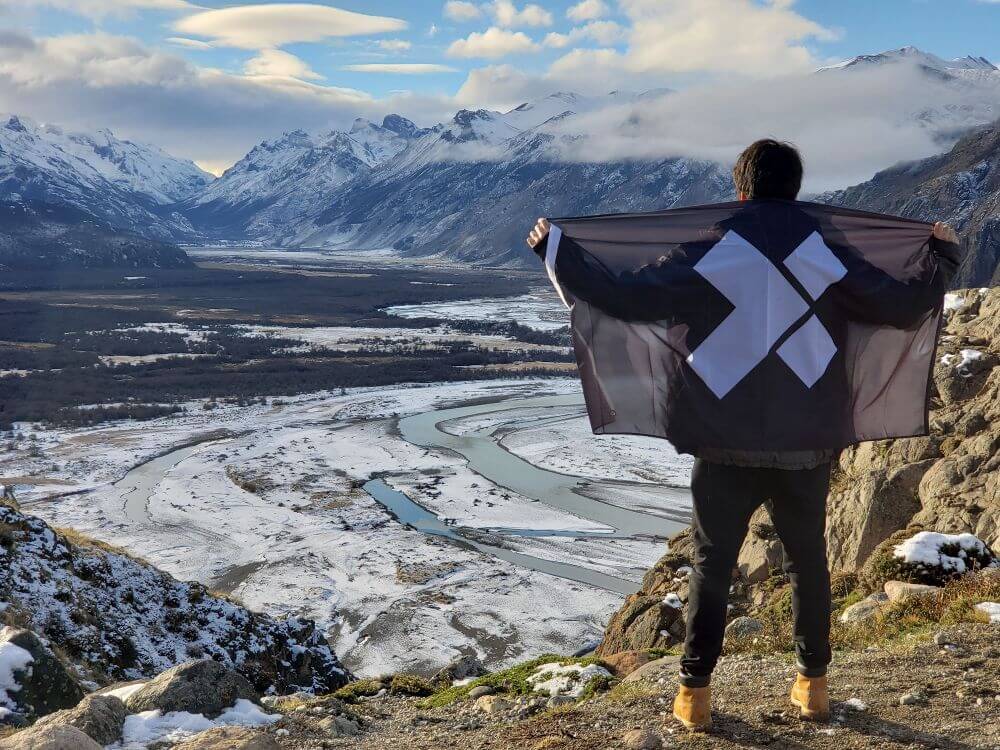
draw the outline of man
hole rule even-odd
[[[617,321],[639,321],[637,337],[669,338],[662,333],[644,334],[642,321],[684,323],[677,328],[688,339],[707,339],[698,328],[719,329],[717,311],[706,314],[707,298],[718,290],[704,287],[705,268],[692,262],[734,237],[751,249],[769,247],[774,237],[786,235],[805,246],[803,239],[818,235],[838,248],[836,254],[823,244],[837,277],[815,291],[815,311],[823,310],[834,352],[827,356],[840,366],[820,369],[803,390],[786,395],[796,414],[847,413],[852,385],[848,382],[846,353],[833,345],[848,340],[848,326],[912,328],[922,321],[926,332],[929,315],[940,308],[947,277],[957,256],[957,236],[948,224],[935,224],[930,242],[940,262],[926,279],[904,284],[850,251],[849,242],[836,242],[837,222],[821,222],[797,200],[803,176],[802,160],[793,146],[768,139],[754,143],[740,155],[733,172],[738,198],[747,205],[724,220],[703,242],[689,243],[635,270],[612,269],[591,253],[579,252],[560,258],[558,271],[549,263],[554,283]],[[694,570],[690,578],[686,640],[674,716],[692,731],[711,727],[710,679],[722,648],[732,573],[753,512],[765,502],[785,551],[784,569],[791,581],[797,675],[790,698],[805,719],[828,720],[830,713],[826,673],[832,655],[829,642],[831,598],[825,539],[825,516],[832,461],[851,438],[803,439],[801,430],[782,444],[779,425],[747,416],[737,427],[745,446],[783,445],[781,449],[720,448],[712,445],[712,429],[689,430],[694,437],[677,449],[697,456],[692,474]],[[647,380],[659,373],[682,384],[673,391],[711,388],[721,402],[738,380],[705,365],[696,350],[684,360],[701,378],[687,377],[674,362],[649,364]],[[711,421],[712,409],[669,408],[672,422]],[[550,229],[549,221],[540,218],[527,243],[537,252],[544,248]],[[793,377],[769,359],[757,367],[759,378]],[[786,287],[797,304],[808,298],[808,288],[797,292],[780,277],[776,286]],[[765,303],[758,326],[771,326],[773,309]],[[765,353],[778,346],[789,331],[781,331],[764,345]],[[666,430],[655,432],[638,427],[613,430],[672,437]],[[785,399],[761,388],[740,396],[752,404],[754,393]],[[810,277],[817,267],[805,265],[794,285]],[[824,422],[812,416],[809,429],[822,434]],[[647,349],[623,347],[621,359]],[[769,260],[774,264],[791,257],[783,250]],[[803,357],[816,359],[816,352],[805,345]],[[605,335],[604,351],[612,347],[614,335]],[[607,376],[594,389],[610,384],[617,378]],[[660,389],[648,387],[653,405]],[[752,405],[734,413],[755,415]],[[751,299],[758,294],[757,288],[745,290]],[[608,242],[609,229],[598,239]],[[643,422],[632,414],[632,426]]]

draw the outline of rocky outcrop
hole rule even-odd
[[[279,744],[269,735],[261,731],[238,727],[220,727],[199,734],[173,747],[173,750],[280,750]]]
[[[971,532],[995,548],[1000,540],[1000,364],[1000,289],[975,289],[949,295],[947,320],[937,355],[930,418],[931,436],[862,444],[844,452],[835,470],[829,503],[828,552],[833,570],[859,570],[877,545],[895,532],[912,524],[942,532]]]
[[[0,741],[0,750],[102,750],[102,746],[80,730],[72,726],[60,725],[37,726],[20,732]]]
[[[90,694],[74,707],[53,713],[36,722],[35,727],[63,725],[73,727],[83,732],[101,746],[109,745],[119,741],[122,736],[122,731],[126,716],[126,708],[119,698],[109,695]]]
[[[251,684],[242,675],[211,660],[201,660],[182,664],[166,671],[130,695],[124,703],[129,713],[139,713],[156,709],[164,713],[179,711],[201,714],[209,718],[216,717],[239,700],[244,699],[256,702],[258,697]]]
[[[0,614],[0,622],[19,622],[50,642],[59,644],[61,656],[99,683],[147,678],[187,660],[209,658],[242,674],[259,694],[272,689],[283,695],[301,689],[319,692],[332,691],[347,683],[351,676],[340,664],[325,639],[312,622],[295,618],[279,619],[251,611],[231,601],[212,596],[199,584],[182,582],[122,552],[104,547],[74,544],[40,520],[0,504],[0,602],[8,603]]]
[[[6,627],[0,629],[0,654],[7,648],[17,650],[19,654],[27,656],[17,662],[20,667],[13,670],[13,677],[18,689],[6,691],[8,702],[13,702],[12,711],[28,718],[40,717],[76,705],[85,694],[79,683],[46,645],[31,631]]]

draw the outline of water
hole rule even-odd
[[[635,593],[639,584],[586,568],[525,555],[503,547],[487,544],[471,538],[472,530],[466,530],[461,533],[412,501],[405,494],[390,487],[381,479],[373,479],[363,485],[363,489],[378,502],[386,508],[402,523],[426,534],[445,538],[455,543],[522,567],[623,594]],[[521,533],[521,530],[511,530],[510,535],[534,536],[550,536],[555,534],[541,531]],[[583,537],[588,534],[562,531],[554,535]]]

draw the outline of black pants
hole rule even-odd
[[[698,459],[692,474],[694,557],[694,570],[690,577],[686,643],[681,665],[681,682],[689,687],[702,687],[708,684],[722,648],[732,574],[753,513],[763,503],[768,501],[772,521],[785,549],[784,569],[791,580],[795,646],[799,671],[809,677],[823,676],[832,656],[829,643],[831,604],[830,578],[827,564],[825,538],[826,499],[829,491],[830,463],[808,470],[793,470],[737,467],[711,463]]]

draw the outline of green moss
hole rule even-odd
[[[602,664],[600,660],[594,657],[574,658],[566,658],[556,655],[548,654],[519,664],[506,670],[483,676],[466,685],[442,688],[420,703],[421,708],[435,708],[445,706],[464,699],[473,688],[481,686],[490,686],[499,693],[511,696],[528,695],[534,692],[534,686],[526,678],[533,675],[539,666],[550,663],[564,665],[574,664],[582,666],[593,664]]]
[[[582,701],[589,700],[595,697],[599,694],[604,693],[610,690],[614,683],[614,678],[606,676],[597,676],[590,679],[584,687],[579,700]]]
[[[425,697],[430,695],[435,691],[428,681],[415,675],[404,673],[400,673],[393,676],[389,686],[390,694],[397,695],[404,695],[420,697]]]
[[[382,682],[371,679],[362,679],[348,684],[333,693],[334,697],[348,703],[356,703],[360,698],[373,696],[379,693],[385,686]]]

